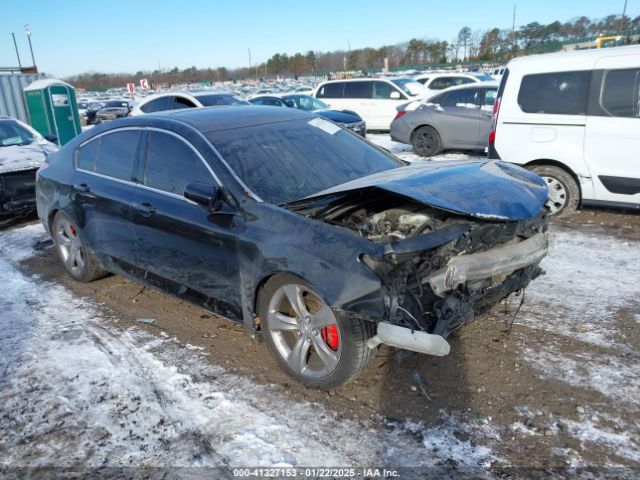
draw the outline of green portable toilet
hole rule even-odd
[[[77,106],[74,87],[67,83],[56,79],[41,79],[32,83],[23,90],[26,105],[31,125],[43,136],[52,135],[56,136],[58,145],[64,145],[81,132],[81,128]]]

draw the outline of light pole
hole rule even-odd
[[[25,24],[24,28],[26,33],[28,37],[28,41],[32,60],[33,67],[37,69],[34,57],[31,39],[31,32],[29,24]]]
[[[17,57],[18,63],[20,70],[22,70],[22,67],[18,49],[17,44],[15,37],[15,33],[12,33],[13,40],[16,53]]]
[[[626,23],[626,18],[625,20],[627,5],[627,0],[625,0],[624,3],[623,11],[621,21],[621,33],[624,33],[624,31]]]

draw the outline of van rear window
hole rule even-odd
[[[636,118],[640,117],[640,69],[627,69],[623,70],[612,70],[607,72],[604,83],[601,100],[602,107],[612,116],[617,117],[627,117]]]
[[[530,113],[576,115],[584,115],[587,111],[587,102],[590,83],[591,71],[575,71],[571,72],[559,72],[527,75],[523,77],[518,97],[518,103],[523,112]]]

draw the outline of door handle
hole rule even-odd
[[[148,218],[154,215],[156,212],[155,208],[149,203],[144,203],[142,204],[137,206],[137,209],[141,216]]]
[[[91,191],[90,186],[85,183],[81,183],[83,184],[73,185],[73,190],[74,190],[79,193],[88,193]]]
[[[483,116],[490,117],[494,116],[493,115],[492,113],[488,112],[483,112]]]

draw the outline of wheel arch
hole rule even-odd
[[[279,270],[277,271],[272,271],[267,273],[260,278],[253,289],[253,298],[251,302],[252,310],[252,315],[258,315],[260,297],[265,285],[272,279],[279,276],[291,276],[296,278],[307,284],[317,293],[318,293],[324,302],[331,306],[331,304],[323,292],[317,288],[317,285],[295,272],[283,270]]]
[[[524,168],[531,169],[531,167],[540,166],[551,166],[559,168],[563,170],[570,175],[575,181],[579,191],[579,205],[583,204],[582,203],[582,194],[583,196],[582,187],[578,175],[568,166],[564,163],[556,160],[550,159],[537,159],[522,165]]]
[[[440,138],[441,144],[442,142],[442,135],[438,128],[431,123],[422,123],[420,124],[415,126],[411,132],[410,137],[410,142],[412,143],[417,130],[423,127],[429,127],[435,130],[438,135]]]

